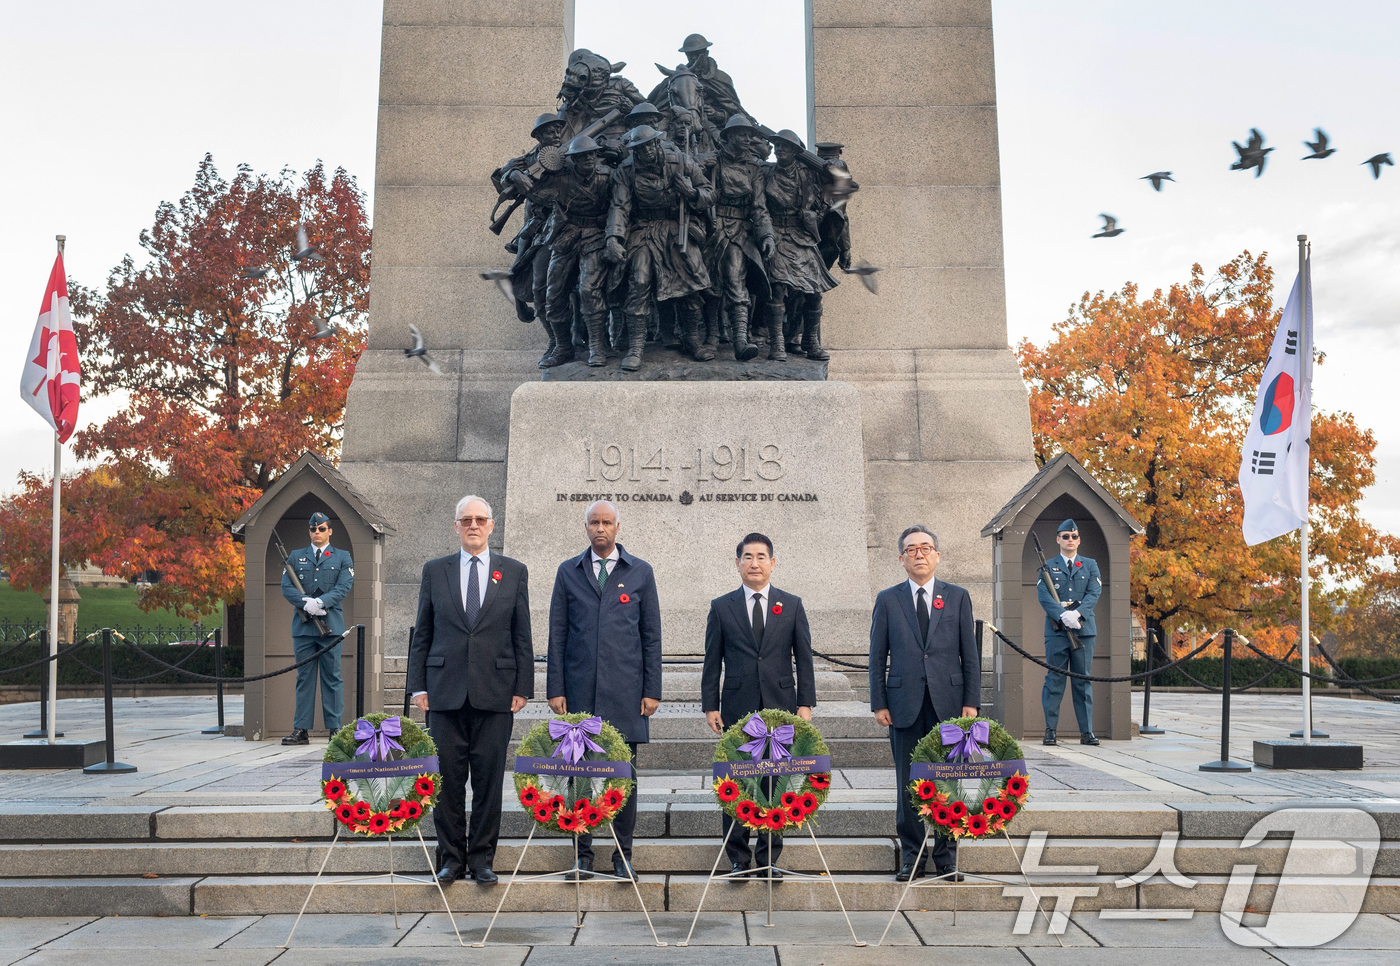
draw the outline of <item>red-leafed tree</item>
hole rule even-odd
[[[170,608],[190,618],[242,600],[243,562],[229,527],[279,474],[307,449],[333,456],[338,451],[346,394],[364,339],[370,264],[370,233],[363,194],[344,169],[328,174],[320,163],[304,174],[257,175],[243,165],[231,181],[223,181],[207,154],[191,187],[178,202],[160,204],[152,227],[139,236],[148,260],[140,265],[129,255],[109,273],[104,292],[69,283],[87,397],[124,393],[127,405],[103,424],[75,435],[76,455],[98,465],[63,480],[63,555],[65,563],[90,562],[124,576],[155,570],[162,578],[141,595],[144,609]],[[15,587],[42,589],[48,585],[51,489],[45,478],[22,473],[19,493],[0,504],[0,543]],[[315,254],[298,259],[298,225],[304,225]],[[319,318],[335,327],[331,337],[316,339]]]

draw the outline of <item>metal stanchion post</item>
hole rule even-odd
[[[47,718],[49,679],[49,673],[56,673],[56,661],[47,661],[40,665],[40,691],[39,702],[40,720],[38,729],[24,734],[24,739],[42,739],[47,738]],[[48,655],[48,632],[46,628],[39,632],[39,653],[43,656]],[[62,731],[55,730],[54,737],[57,738],[65,736]]]
[[[365,625],[357,624],[356,632],[356,719],[364,717],[364,691],[365,657],[364,649],[365,645]]]
[[[137,766],[115,761],[115,746],[113,708],[113,676],[111,646],[112,642],[112,632],[110,628],[103,628],[102,635],[104,703],[106,751],[106,761],[87,766],[83,769],[85,774],[103,774],[137,772]]]
[[[203,729],[202,734],[223,734],[225,729],[224,708],[223,664],[222,653],[221,628],[216,628],[213,632],[214,660],[214,674],[219,679],[216,683],[217,726]]]
[[[1233,629],[1227,627],[1223,633],[1222,706],[1221,743],[1221,760],[1200,765],[1198,770],[1207,771],[1234,772],[1246,772],[1252,770],[1251,766],[1238,762],[1234,762],[1229,759],[1229,743],[1230,697],[1232,682],[1232,651],[1234,635]]]
[[[1151,691],[1154,672],[1155,644],[1161,640],[1159,632],[1154,629],[1148,629],[1146,644],[1146,675],[1144,682],[1143,718],[1139,731],[1141,735],[1160,735],[1165,733],[1164,729],[1150,725],[1150,711]]]

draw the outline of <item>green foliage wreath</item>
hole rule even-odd
[[[633,778],[597,778],[526,774],[516,772],[513,779],[520,804],[540,826],[576,835],[606,826],[624,806],[635,785]],[[631,762],[631,748],[618,730],[604,720],[596,742],[605,750],[601,753],[585,751],[584,760]],[[553,757],[557,742],[549,736],[548,719],[533,727],[524,737],[516,751],[519,756],[547,758]],[[554,716],[559,720],[573,724],[593,716],[584,712]]]
[[[336,819],[351,833],[374,836],[413,831],[436,802],[442,776],[435,772],[421,775],[344,781],[336,776],[322,782],[321,796],[326,807],[334,810]],[[436,756],[436,748],[430,736],[408,717],[376,713],[363,718],[377,727],[386,719],[397,716],[401,729],[399,740],[405,752],[390,751],[397,758],[412,759]],[[354,735],[356,723],[352,721],[332,736],[323,759],[324,763],[343,763],[369,760],[369,754],[356,755],[357,743]]]
[[[771,794],[764,794],[764,780],[756,778],[716,779],[712,784],[716,797],[726,814],[750,829],[779,835],[788,828],[801,829],[827,799],[830,783],[830,773],[773,777]],[[738,749],[752,738],[741,729],[756,714],[770,729],[787,724],[794,725],[794,740],[789,750],[793,757],[828,755],[829,751],[819,732],[810,722],[784,710],[766,709],[744,717],[724,732],[717,744],[713,761],[752,761],[751,755]]]
[[[967,837],[977,838],[1001,832],[1028,799],[1028,776],[1018,773],[1010,777],[980,780],[973,793],[965,790],[972,780],[929,780],[911,781],[907,790],[914,808],[925,822],[939,834],[956,839]],[[1018,760],[1024,758],[1020,745],[996,722],[988,718],[958,717],[939,723],[916,746],[911,757],[911,762],[944,763],[954,744],[944,744],[941,737],[941,723],[952,723],[965,730],[977,721],[987,722],[990,734],[986,747],[989,759],[999,761]]]

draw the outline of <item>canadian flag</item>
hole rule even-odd
[[[61,441],[66,441],[75,430],[79,404],[80,368],[62,256],[59,252],[52,269],[21,378],[21,395],[54,429]]]

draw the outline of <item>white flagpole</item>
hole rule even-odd
[[[57,653],[59,644],[59,618],[60,596],[59,583],[60,561],[60,504],[62,444],[58,432],[54,433],[54,465],[53,488],[50,607],[49,620],[49,656],[46,734],[48,744],[54,744],[56,731],[57,665],[52,658]],[[59,255],[64,252],[66,236],[57,234],[56,238]]]
[[[1312,739],[1312,721],[1310,701],[1310,678],[1306,676],[1310,669],[1309,558],[1309,513],[1310,495],[1305,481],[1303,518],[1300,530],[1301,592],[1300,631],[1301,685],[1303,712],[1302,740],[1309,745]],[[1301,309],[1306,349],[1304,358],[1300,359],[1300,384],[1310,385],[1312,359],[1312,322],[1309,311],[1310,281],[1307,262],[1307,236],[1300,233],[1297,237],[1299,268]],[[1310,445],[1311,403],[1302,415],[1304,428]],[[1310,479],[1310,466],[1305,478]]]

